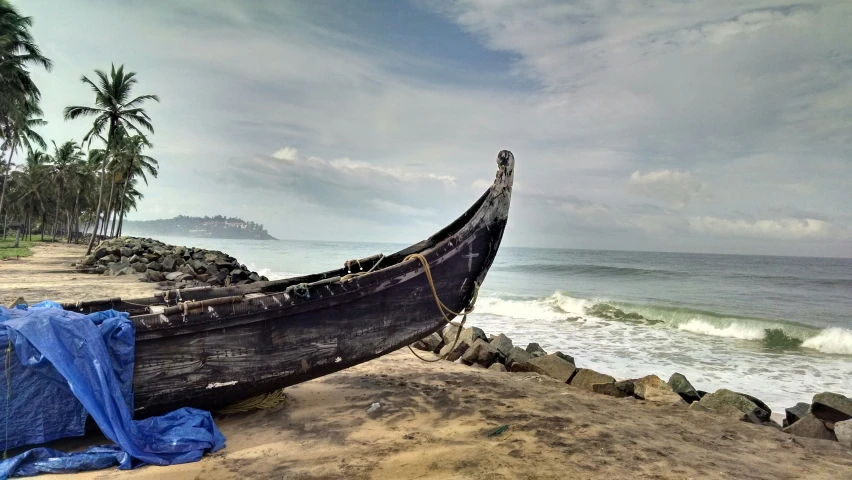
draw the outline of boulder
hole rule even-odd
[[[478,338],[465,352],[461,357],[462,361],[472,364],[479,364],[486,368],[491,366],[499,356],[499,351],[485,340],[480,338]]]
[[[593,391],[593,384],[613,383],[615,382],[615,378],[611,376],[594,371],[594,370],[582,368],[577,370],[573,377],[570,380],[570,385],[589,391]]]
[[[198,272],[195,271],[191,265],[187,263],[179,267],[177,271],[183,273],[188,274],[193,276],[197,275]]]
[[[745,393],[737,392],[738,393],[751,401],[761,409],[767,412],[770,417],[772,412],[770,407],[762,401],[755,397]],[[767,416],[766,418],[760,417],[762,422],[770,421],[770,418]]]
[[[726,389],[720,389],[713,393],[706,395],[698,402],[713,411],[717,411],[721,413],[728,413],[732,412],[729,407],[735,408],[741,415],[741,420],[747,420],[755,423],[760,423],[765,421],[769,421],[770,412],[764,410],[749,399],[742,395]]]
[[[783,432],[791,434],[795,436],[812,438],[836,441],[839,440],[834,433],[828,429],[822,421],[812,414],[808,414],[796,422],[782,429]]]
[[[257,273],[253,272],[249,274],[249,276],[248,280],[252,282],[257,282],[261,280],[261,278]]]
[[[160,282],[165,280],[165,276],[161,272],[153,270],[146,270],[145,277],[148,281],[153,282]]]
[[[454,349],[452,344],[447,344],[440,350],[439,355],[446,360],[451,361],[455,361],[461,358],[461,357],[469,347],[464,342],[458,342]]]
[[[132,263],[131,266],[135,272],[140,273],[144,273],[147,269],[146,265],[145,264],[141,262],[136,262],[138,263]]]
[[[245,270],[239,269],[235,269],[230,272],[231,279],[232,277],[232,282],[235,282],[247,279],[249,277],[248,276]],[[196,262],[199,263],[201,262]]]
[[[129,268],[131,266],[127,263],[123,262],[112,262],[107,265],[107,270],[108,274],[113,276],[118,275],[118,272],[125,268]]]
[[[618,398],[634,397],[634,385],[632,381],[628,380],[623,381],[592,384],[592,391],[598,393]]]
[[[511,367],[514,364],[518,364],[525,365],[532,357],[522,348],[515,346],[510,351],[508,355],[505,363],[507,367]]]
[[[810,411],[814,416],[821,420],[829,422],[839,422],[852,419],[852,399],[836,393],[828,392],[816,394],[813,398]]]
[[[649,375],[638,379],[633,380],[634,388],[634,395],[638,398],[657,403],[672,404],[683,404],[684,400],[676,393],[672,389],[670,385],[655,375]]]
[[[165,276],[166,280],[171,281],[177,281],[178,278],[184,275],[184,273],[179,271],[175,271],[177,272],[171,272],[166,274]]]
[[[469,346],[472,346],[476,341],[476,340],[480,339],[487,343],[487,337],[484,331],[477,327],[469,327],[471,328],[466,328],[462,331],[458,341],[465,343]]]
[[[513,347],[512,339],[501,333],[488,342],[495,348],[504,356],[508,357],[509,354]]]
[[[846,420],[835,423],[834,428],[834,433],[838,441],[843,445],[848,448],[852,448],[852,420]]]
[[[507,368],[502,364],[498,362],[494,362],[488,369],[494,371],[503,372],[507,372]]]
[[[123,247],[121,248],[120,249],[120,255],[123,257],[129,257],[133,256],[133,250],[127,247]]]
[[[162,258],[161,263],[163,271],[173,271],[175,267],[176,257],[173,255],[167,255]]]
[[[154,261],[147,264],[147,268],[153,270],[159,271],[163,271],[164,269],[163,265],[159,262]]]
[[[196,276],[195,279],[202,282],[206,282],[210,279],[211,275],[206,273],[201,273]]]
[[[426,348],[424,350],[435,352],[439,352],[444,343],[442,337],[437,333],[432,333],[432,334],[420,340]]]
[[[116,273],[115,274],[116,276],[131,275],[137,272],[136,271],[135,269],[129,266],[123,268]]]
[[[549,376],[558,380],[561,382],[566,383],[574,374],[576,370],[575,366],[571,363],[555,355],[551,354],[537,357],[530,359],[526,364],[530,371]]]
[[[107,255],[108,255],[108,251],[106,247],[98,246],[100,247],[96,248],[92,254],[95,258],[97,260],[101,259],[102,258]]]
[[[533,372],[533,369],[526,363],[515,362],[507,367],[508,371],[514,373],[518,373]]]
[[[538,343],[530,343],[526,348],[526,352],[532,357],[538,357],[543,356],[548,354]]]
[[[554,354],[563,359],[571,363],[576,365],[576,363],[573,356],[568,355],[560,351],[555,351]]]
[[[445,345],[452,345],[456,338],[461,327],[455,324],[449,323],[444,329],[441,334]]]
[[[808,414],[810,410],[810,404],[802,402],[795,404],[795,407],[790,407],[785,409],[786,416],[784,420],[784,427],[791,425],[795,423],[802,418]]]
[[[683,374],[678,373],[674,373],[667,382],[673,391],[679,395],[682,399],[688,403],[692,403],[700,400],[700,396],[696,390]]]
[[[422,340],[419,340],[410,345],[412,346],[411,347],[419,350],[426,351],[430,351],[428,347]]]
[[[95,255],[89,255],[85,257],[84,257],[82,261],[80,263],[81,265],[90,266],[94,265],[96,263],[97,259]]]
[[[137,254],[134,254],[128,259],[129,263],[133,264],[134,263],[148,263],[148,261],[144,257]]]
[[[174,253],[175,255],[183,257],[185,254],[186,256],[187,251],[186,247],[180,246],[178,246],[174,248]]]

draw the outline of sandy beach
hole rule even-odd
[[[499,373],[448,362],[424,363],[402,350],[350,369],[286,389],[287,403],[269,410],[216,417],[217,424],[227,439],[226,448],[196,463],[169,467],[145,467],[131,471],[110,470],[45,478],[328,479],[456,479],[645,478],[668,479],[707,478],[779,479],[797,478],[824,479],[852,478],[852,451],[835,442],[793,437],[771,427],[753,425],[675,405],[661,405],[631,398],[620,399],[594,394],[533,373]],[[108,297],[152,294],[152,284],[139,282],[134,276],[110,277],[78,274],[70,266],[85,250],[81,247],[60,244],[37,246],[32,257],[0,263],[0,297],[5,305],[21,295],[30,302],[45,299],[68,301]],[[57,442],[55,448],[79,447],[105,441],[101,436]],[[508,431],[489,438],[489,433],[506,424]],[[375,402],[381,406],[367,413]],[[476,325],[475,313],[468,322]]]

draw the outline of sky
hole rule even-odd
[[[137,94],[158,94],[162,103],[148,105],[156,129],[151,154],[161,163],[160,176],[142,189],[145,197],[130,220],[224,214],[260,222],[277,238],[400,242],[413,243],[430,235],[462,213],[494,180],[496,152],[509,148],[516,157],[515,190],[504,244],[516,246],[852,257],[852,23],[852,2],[700,1],[666,0],[627,1],[429,0],[363,2],[213,1],[145,2],[21,0],[13,3],[34,19],[33,35],[56,66],[50,73],[35,71],[48,124],[41,133],[56,142],[81,139],[90,126],[88,120],[62,121],[64,106],[92,104],[93,94],[79,79],[115,62],[138,74]]]

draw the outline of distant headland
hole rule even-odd
[[[131,235],[139,235],[152,236],[161,235],[180,236],[200,238],[240,239],[265,240],[277,240],[264,229],[262,224],[244,220],[234,217],[226,217],[219,215],[211,217],[191,217],[181,215],[171,219],[162,219],[146,221],[124,221],[124,233]]]

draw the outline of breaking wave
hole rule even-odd
[[[836,327],[821,329],[791,322],[724,315],[718,313],[655,305],[638,305],[616,302],[604,302],[573,297],[559,291],[550,296],[535,298],[493,293],[487,293],[479,298],[475,309],[481,313],[526,320],[560,321],[582,318],[616,321],[659,328],[670,328],[695,334],[751,341],[760,341],[765,348],[776,350],[810,349],[829,354],[852,355],[852,330]]]

